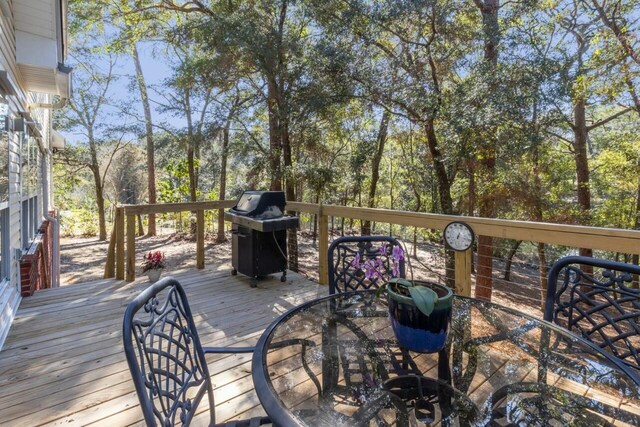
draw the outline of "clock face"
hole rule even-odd
[[[444,231],[444,238],[448,246],[452,249],[458,251],[464,251],[470,248],[473,243],[474,238],[474,234],[469,225],[461,222],[453,222],[448,224]]]

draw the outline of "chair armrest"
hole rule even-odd
[[[245,353],[252,353],[255,349],[255,347],[203,347],[204,354],[224,354]]]

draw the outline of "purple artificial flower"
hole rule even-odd
[[[393,276],[398,277],[400,274],[400,262],[404,260],[404,252],[401,246],[397,246],[393,247],[393,248],[391,257],[393,261]]]
[[[380,255],[385,256],[387,255],[387,247],[388,243],[387,242],[383,242],[380,247],[379,250]]]
[[[392,273],[393,277],[398,277],[400,274],[400,262],[404,260],[404,252],[401,246],[393,246],[391,252],[387,242],[383,242],[378,250],[379,257],[363,260],[361,253],[356,253],[350,265],[354,269],[363,271],[366,279],[371,280],[377,279],[381,280],[385,280],[385,275],[388,270],[384,265],[393,263],[392,266]],[[385,261],[390,258],[391,261]]]
[[[365,271],[365,277],[370,280],[373,279],[377,278],[378,274],[375,267],[374,260],[367,260],[364,264],[363,266]]]
[[[361,269],[361,260],[360,253],[356,253],[356,254],[352,262],[351,263],[351,267],[355,268],[356,269]]]
[[[392,258],[394,262],[398,263],[403,260],[404,260],[404,252],[401,246],[394,246],[392,252]]]

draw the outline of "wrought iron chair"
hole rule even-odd
[[[544,318],[578,335],[614,356],[610,358],[637,383],[640,383],[640,290],[629,285],[640,272],[639,266],[588,257],[570,256],[558,260],[549,271]],[[514,422],[514,417],[525,423],[533,417],[539,417],[550,423],[554,420],[560,424],[610,425],[603,416],[637,425],[640,420],[640,416],[600,403],[596,406],[590,399],[546,383],[548,370],[555,370],[554,366],[557,359],[576,358],[576,351],[570,341],[558,338],[552,343],[547,333],[542,335],[539,359],[538,382],[517,383],[500,388],[493,395],[493,411],[494,425],[504,425],[508,421]],[[576,363],[576,369],[580,372],[580,364]],[[558,372],[562,377],[567,373]]]
[[[548,278],[548,288],[545,306],[544,319],[557,324],[597,345],[602,349],[611,353],[622,362],[640,372],[640,290],[637,286],[640,267],[635,265],[587,257],[573,256],[560,259],[551,267]],[[636,287],[631,287],[635,275]],[[586,273],[595,269],[594,274]]]
[[[202,399],[207,395],[209,405],[210,425],[223,426],[244,426],[251,427],[271,423],[267,416],[222,424],[215,424],[215,405],[210,376],[204,354],[239,353],[253,353],[254,347],[235,347],[225,348],[203,347],[200,342],[189,305],[183,288],[175,279],[168,277],[151,286],[136,297],[127,307],[124,318],[123,331],[124,346],[126,357],[147,426],[160,426],[189,425],[193,418]]]
[[[405,263],[402,258],[395,266],[392,257],[394,248],[403,248],[395,238],[388,236],[344,236],[333,241],[328,250],[329,294],[372,289],[377,289],[388,279],[395,277],[405,277]],[[402,374],[420,374],[420,371],[407,351],[399,348],[395,342],[387,342],[382,340],[370,341],[352,319],[340,317],[340,326],[345,327],[352,338],[336,339],[345,383],[344,390],[365,389],[369,387],[367,380],[371,372],[376,371],[384,378],[388,378],[388,373]],[[353,341],[369,341],[369,353],[359,355],[357,363],[351,363],[344,357]],[[337,378],[336,373],[324,376],[324,388],[330,387],[339,392],[341,386],[336,384]],[[367,275],[359,266],[368,261],[376,261],[376,275]],[[331,321],[327,333],[335,333],[336,323]],[[380,354],[390,354],[390,360],[382,360]],[[339,311],[341,307],[335,307]]]
[[[405,277],[405,264],[403,259],[399,263],[394,275],[394,264],[391,256],[394,248],[401,248],[400,244],[396,239],[389,236],[344,236],[333,241],[328,250],[329,266],[329,293],[333,294],[348,291],[366,289],[376,289],[386,280],[393,277]],[[369,260],[375,260],[379,262],[377,270],[380,276],[368,277],[360,268],[353,266],[356,260],[363,262]]]

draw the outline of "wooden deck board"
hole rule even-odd
[[[32,297],[24,299],[0,356],[0,425],[25,426],[52,425],[106,425],[115,426],[141,424],[142,417],[122,349],[121,327],[126,304],[149,284],[142,278],[131,284],[115,280],[104,280],[38,292]],[[185,286],[203,345],[224,346],[254,345],[265,327],[275,318],[290,308],[327,292],[327,287],[321,287],[299,275],[291,273],[286,283],[281,283],[276,277],[260,282],[258,288],[251,289],[247,278],[231,276],[229,271],[202,270],[188,270],[171,274]],[[250,354],[208,356],[216,400],[218,421],[223,421],[248,412],[262,413],[251,379]]]

